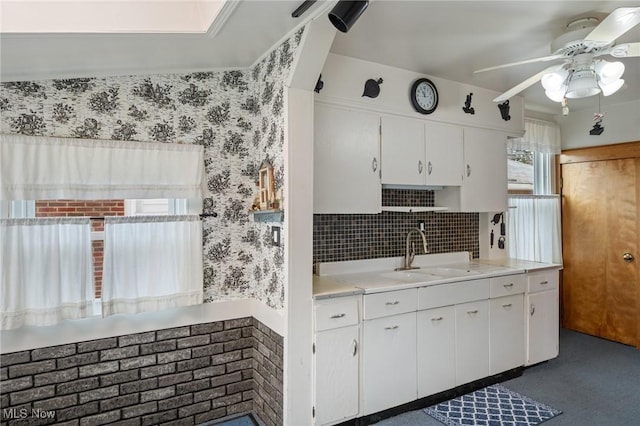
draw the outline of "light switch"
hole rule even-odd
[[[280,246],[280,238],[281,228],[278,226],[273,226],[271,227],[272,241],[272,245],[275,246]]]

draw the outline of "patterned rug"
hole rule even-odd
[[[561,411],[535,401],[508,389],[498,383],[476,391],[424,409],[427,414],[449,426],[473,425],[496,426],[533,426],[541,423],[560,414]]]

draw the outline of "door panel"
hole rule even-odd
[[[568,328],[627,344],[638,345],[637,333],[640,316],[638,309],[638,261],[624,262],[623,255],[628,252],[638,257],[639,222],[638,207],[638,184],[640,165],[640,159],[630,158],[567,164],[562,164],[563,190],[563,255],[564,261],[563,284],[563,325]]]

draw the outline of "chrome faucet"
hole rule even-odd
[[[408,232],[406,238],[406,251],[404,263],[404,267],[398,268],[396,269],[401,270],[418,269],[418,267],[413,267],[411,266],[415,256],[415,247],[413,243],[410,244],[410,240],[412,232],[417,232],[421,236],[423,243],[423,248],[425,254],[429,253],[427,245],[426,237],[423,231],[418,228],[411,228]]]

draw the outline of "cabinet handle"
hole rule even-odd
[[[440,316],[440,317],[431,318],[431,321],[435,321],[434,322],[438,321],[442,321],[443,319],[444,318]]]
[[[546,281],[542,281],[541,280],[540,285],[547,285],[548,283],[548,281],[544,280]]]
[[[400,302],[396,300],[397,301],[393,301],[391,302],[392,301],[385,302],[385,305],[398,305]]]
[[[471,168],[469,164],[468,163],[466,168],[467,170],[467,177],[470,177],[471,173]]]
[[[502,307],[505,308],[509,308],[513,305],[510,303],[508,304],[503,304]]]
[[[470,310],[472,311],[468,311],[466,312],[470,315],[479,313],[478,312],[478,310]]]
[[[535,305],[533,304],[531,304],[530,309],[530,316],[533,316],[535,312]]]
[[[428,163],[428,175],[431,175],[432,173],[432,164],[430,160]]]
[[[336,319],[345,317],[347,315],[344,313],[339,313],[341,314],[336,314],[329,317],[332,319]]]
[[[353,343],[353,348],[352,355],[355,356],[356,356],[358,349],[357,342],[354,338]]]
[[[397,325],[393,325],[395,326],[388,326],[384,328],[387,330],[394,330],[399,328],[399,326]]]
[[[514,286],[514,284],[512,283],[508,284],[503,285],[504,288],[510,288]]]
[[[419,174],[422,174],[423,170],[423,164],[421,160],[419,160],[418,165],[418,170]]]
[[[377,171],[377,159],[374,157],[372,161],[372,170],[373,172]]]

